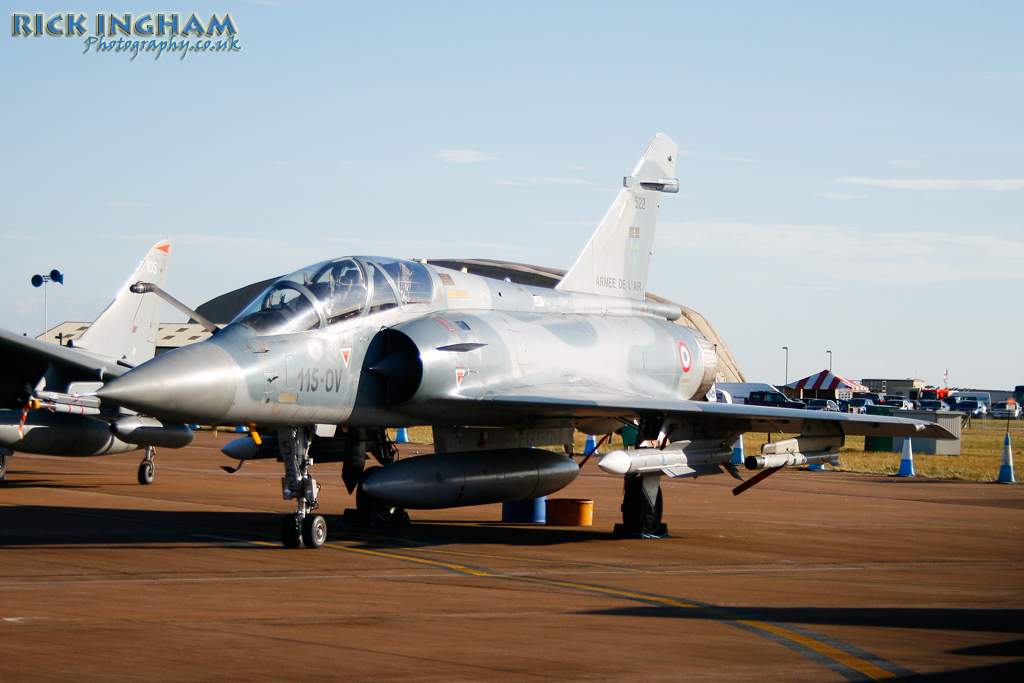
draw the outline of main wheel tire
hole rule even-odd
[[[7,455],[3,454],[0,454],[0,479],[6,475],[7,467]]]
[[[633,475],[627,479],[624,490],[624,497],[621,509],[624,527],[632,533],[651,534],[656,534],[660,531],[663,509],[663,499],[661,490],[659,486],[655,505],[652,507],[643,490],[643,485],[641,477]]]
[[[387,505],[375,499],[363,491],[361,482],[356,491],[356,507],[363,522],[372,525],[390,524],[397,514],[405,513],[403,509]],[[361,481],[363,481],[374,472],[382,468],[379,466],[373,466],[364,470]]]
[[[310,549],[316,549],[322,547],[326,541],[327,529],[325,519],[319,515],[309,515],[303,520],[302,529],[302,539],[306,547]]]
[[[140,484],[149,485],[153,483],[155,476],[155,467],[152,461],[145,460],[140,464],[138,472],[138,480]]]
[[[281,530],[281,539],[284,546],[291,549],[298,548],[302,540],[302,531],[295,515],[287,515],[282,519]]]

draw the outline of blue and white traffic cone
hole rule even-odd
[[[999,483],[1016,483],[1014,475],[1012,453],[1010,435],[1008,432],[1005,437],[1002,462],[997,481]]]
[[[732,445],[732,457],[729,464],[740,465],[744,464],[744,449],[743,436],[741,434]]]
[[[589,455],[593,454],[596,450],[598,445],[597,440],[595,435],[587,435],[584,450],[584,455]]]
[[[911,477],[916,476],[914,469],[912,449],[912,439],[908,437],[904,439],[902,455],[899,470],[896,476],[905,477]]]
[[[409,443],[408,431],[407,428],[398,428],[396,436],[394,443],[403,443],[401,444]]]

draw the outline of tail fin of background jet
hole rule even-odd
[[[625,178],[622,189],[579,258],[556,287],[563,290],[608,295],[641,300],[645,298],[650,259],[661,196],[663,192],[678,192],[678,182],[675,178],[677,144],[664,134],[658,134],[630,176]]]
[[[158,330],[161,301],[156,294],[150,293],[139,295],[129,291],[129,287],[139,281],[155,283],[163,289],[166,280],[171,242],[166,239],[153,246],[136,270],[119,290],[113,301],[81,336],[74,345],[87,351],[120,360],[132,366],[153,358]]]

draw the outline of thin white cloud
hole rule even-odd
[[[914,190],[941,191],[976,190],[1001,191],[1012,191],[1024,188],[1024,179],[957,180],[937,179],[885,179],[862,177],[837,178],[829,184],[840,185],[853,185]]]
[[[461,164],[470,163],[478,163],[488,161],[495,161],[499,158],[492,154],[475,150],[441,150],[437,152],[436,156],[445,163],[457,163]]]
[[[866,195],[856,195],[832,192],[815,192],[814,195],[840,201],[845,201],[857,199],[865,199],[869,197]]]
[[[687,156],[738,162],[747,163],[757,163],[755,159],[747,158],[743,157],[725,156],[713,153],[703,152],[692,150],[677,150],[677,156]]]
[[[340,237],[338,238],[323,238],[324,242],[353,245],[361,247],[386,248],[394,250],[395,239],[375,239]],[[461,249],[470,248],[478,248],[492,252],[500,250],[530,250],[535,245],[523,244],[513,244],[465,241],[459,241],[457,246]],[[401,244],[404,249],[416,248],[425,251],[431,250],[444,252],[452,249],[454,243],[450,240],[414,240],[402,239]]]
[[[577,178],[530,178],[520,181],[506,180],[496,181],[496,184],[512,186],[526,186],[549,185],[563,186],[566,185],[591,185],[596,184],[591,181]]]
[[[170,237],[174,245],[196,245],[210,247],[246,248],[253,247],[263,249],[269,248],[276,249],[292,246],[293,243],[281,240],[242,236],[230,236],[195,234],[184,234]],[[122,240],[151,244],[158,239],[168,239],[167,235],[160,236],[153,234],[116,234],[111,233],[96,235],[100,238]]]
[[[983,74],[977,77],[977,80],[988,83],[1004,84],[1015,85],[1024,84],[1024,73],[1020,72],[1001,72],[997,73]]]
[[[753,272],[770,272],[831,283],[945,284],[975,279],[1023,281],[1024,275],[1019,263],[1024,262],[1024,240],[1009,231],[987,235],[865,229],[822,225],[686,222],[659,226],[658,247],[683,249],[688,255],[699,254],[707,262],[728,262]],[[751,280],[761,287],[765,279]]]

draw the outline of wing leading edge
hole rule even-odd
[[[664,414],[682,422],[747,422],[749,426],[745,431],[759,431],[783,433],[801,433],[805,423],[831,424],[840,427],[845,435],[882,436],[953,439],[954,435],[938,424],[906,418],[877,416],[696,401],[672,401],[607,391],[595,393],[589,386],[576,393],[564,387],[536,387],[472,399],[449,398],[444,400],[461,405],[464,411],[473,402],[505,404],[519,413],[542,419],[605,417],[631,419],[653,414]]]

